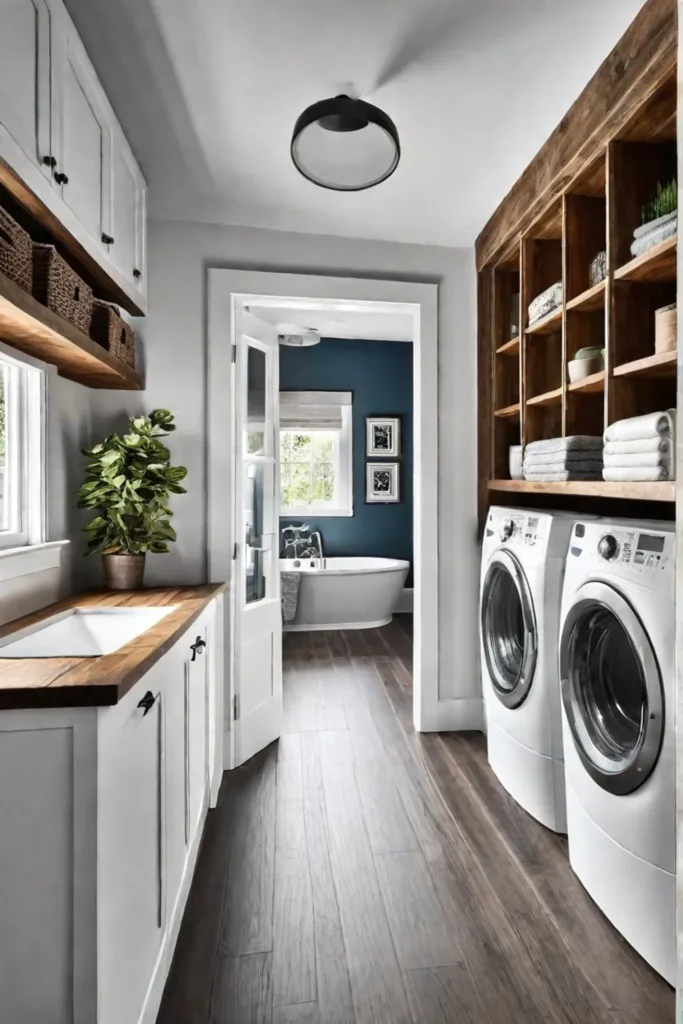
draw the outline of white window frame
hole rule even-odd
[[[4,345],[0,345],[0,360],[8,366],[6,399],[7,449],[6,459],[8,471],[5,480],[5,494],[9,500],[9,519],[7,529],[0,529],[0,553],[8,550],[44,544],[46,537],[46,431],[47,389],[46,374],[43,365],[33,360],[20,358]]]
[[[339,432],[339,441],[338,450],[339,456],[338,473],[335,479],[337,502],[333,505],[326,503],[314,502],[306,505],[286,507],[282,505],[282,492],[280,492],[280,517],[289,519],[311,516],[317,518],[354,517],[353,472],[353,422],[351,405],[343,405],[341,409],[342,426]],[[281,457],[281,445],[278,445],[278,461]],[[296,429],[281,426],[280,431]],[[300,432],[307,433],[306,428],[302,427]]]

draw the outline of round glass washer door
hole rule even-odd
[[[588,774],[606,791],[619,795],[631,793],[644,783],[655,767],[661,747],[664,722],[664,702],[660,670],[648,636],[639,618],[625,597],[607,584],[595,580],[581,587],[564,623],[560,643],[560,674],[564,709],[577,751]]]
[[[533,601],[526,576],[517,558],[506,549],[500,549],[493,554],[490,560],[482,589],[481,604],[481,638],[488,674],[497,697],[507,707],[513,709],[519,707],[527,697],[533,681],[537,657],[537,632]]]

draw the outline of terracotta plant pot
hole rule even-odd
[[[142,587],[145,565],[145,554],[136,555],[126,554],[111,554],[102,556],[102,560],[106,587],[112,590],[136,590]]]

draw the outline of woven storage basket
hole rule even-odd
[[[33,250],[33,295],[40,302],[87,334],[89,333],[92,312],[93,294],[91,289],[57,252],[54,246],[34,243]]]
[[[134,369],[135,365],[135,333],[132,327],[120,317],[118,306],[96,299],[94,301],[91,328],[91,338],[113,355]]]
[[[32,269],[33,265],[32,242],[28,233],[0,207],[0,271],[21,288],[30,293],[32,289]]]

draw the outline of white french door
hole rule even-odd
[[[282,635],[279,563],[279,370],[277,333],[273,327],[244,310],[238,310],[235,337],[235,425],[234,530],[231,650],[233,690],[233,768],[243,763],[278,737],[282,726]]]

